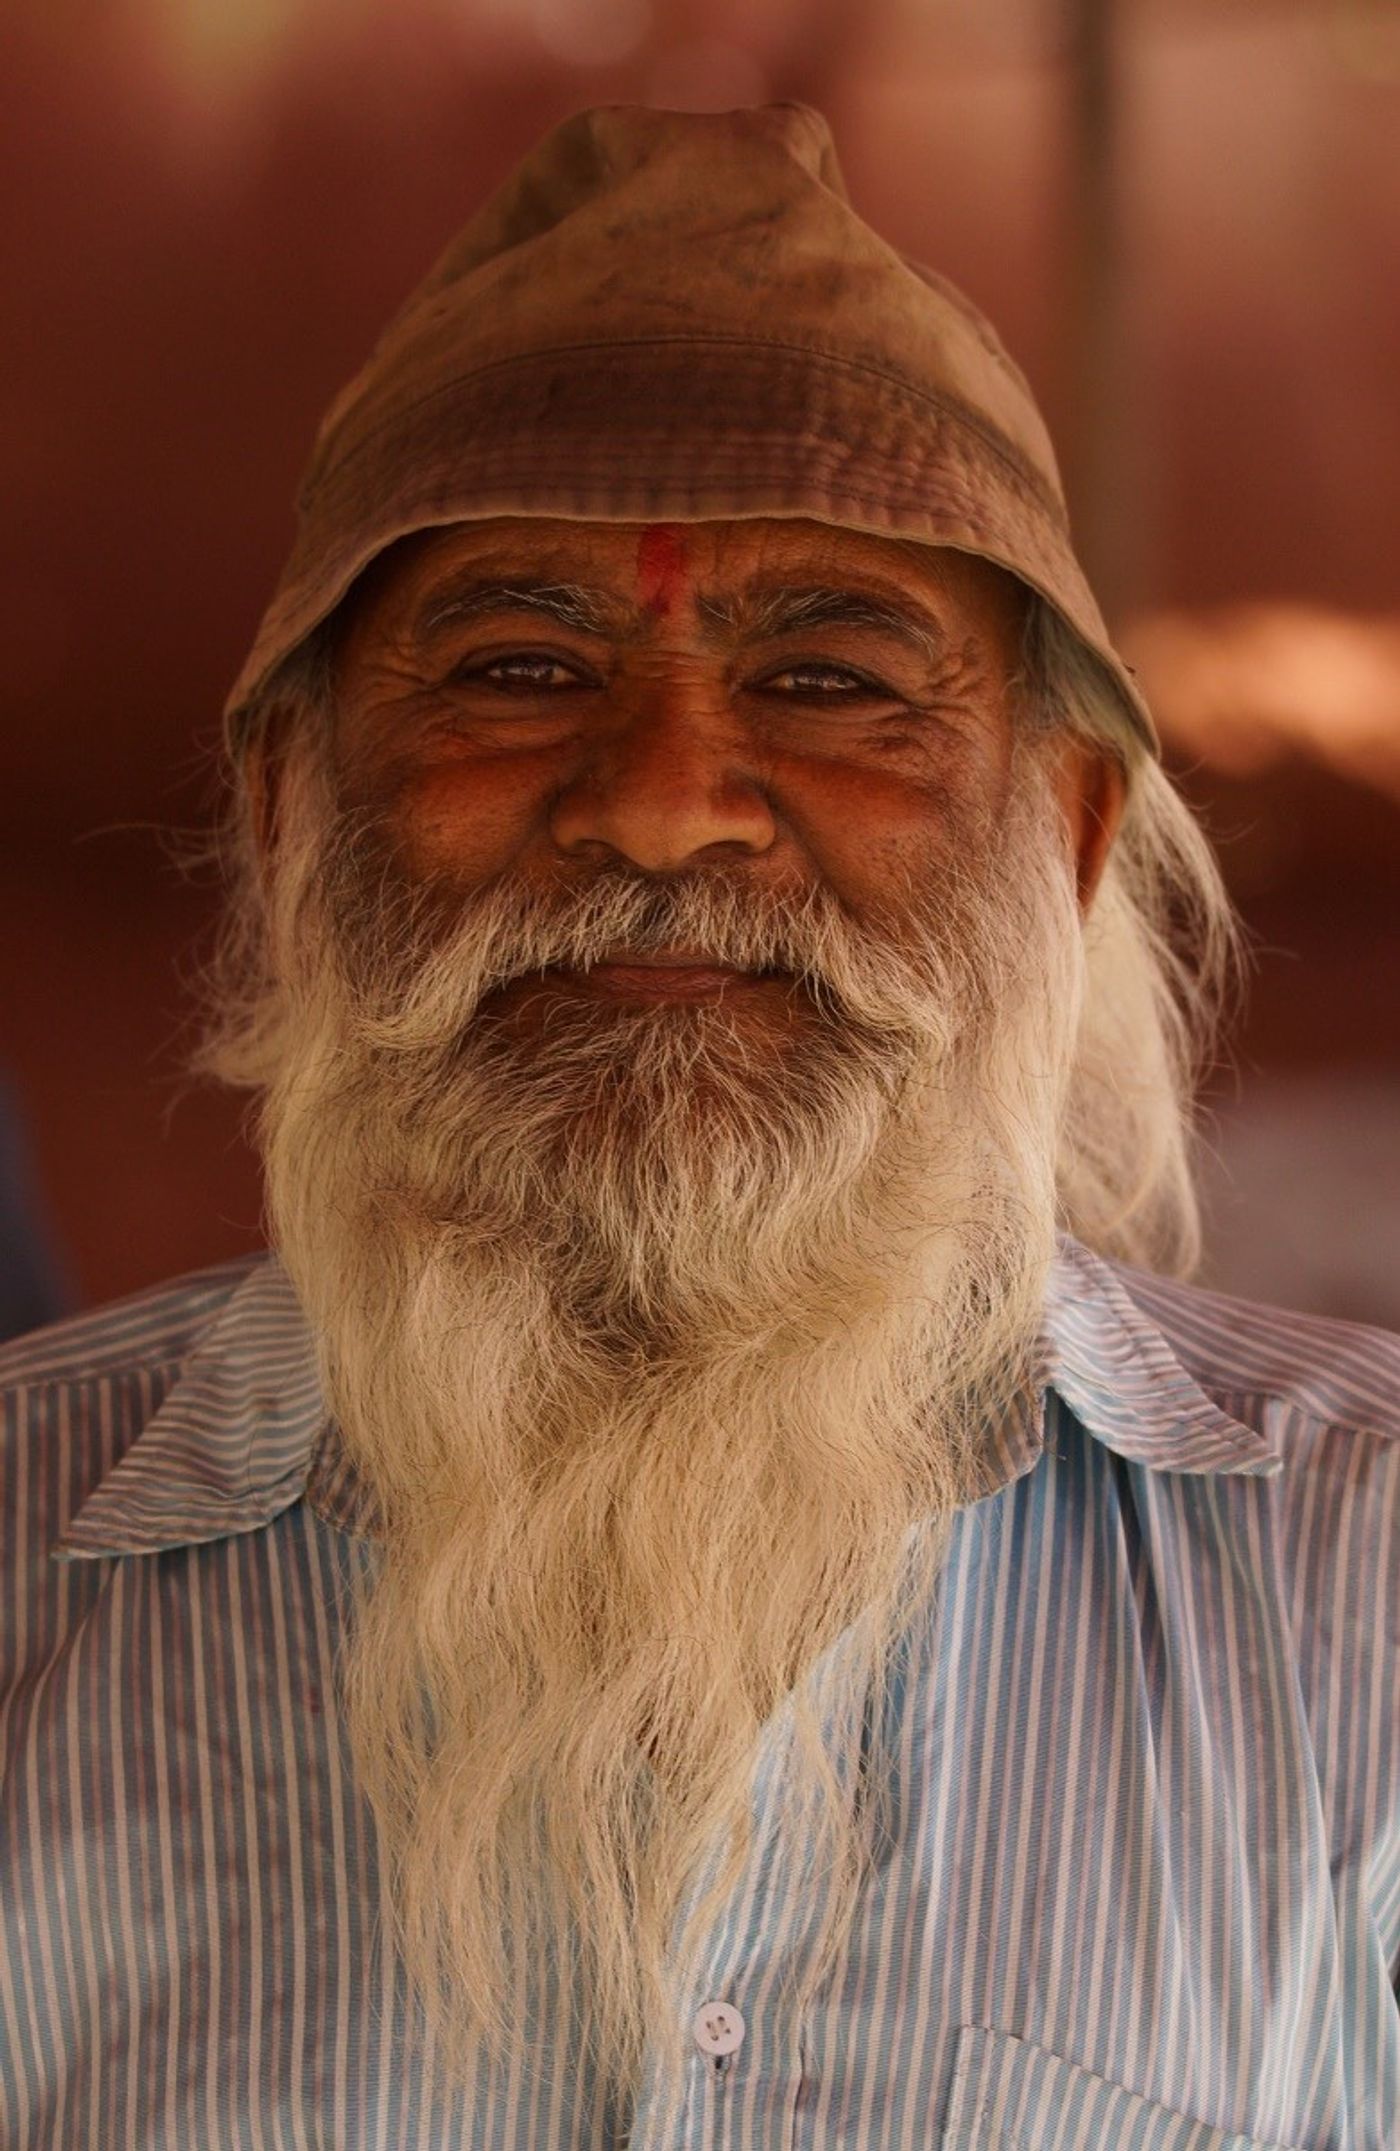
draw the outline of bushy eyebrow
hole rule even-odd
[[[586,585],[560,581],[501,580],[497,578],[433,594],[414,618],[413,629],[418,639],[429,639],[443,627],[486,614],[508,611],[534,612],[570,629],[601,635],[617,628],[619,622],[618,605],[606,592]]]
[[[727,639],[765,640],[814,628],[835,626],[871,629],[898,637],[930,662],[947,659],[950,641],[936,620],[921,607],[901,605],[873,593],[834,586],[777,586],[735,594],[698,594],[695,607],[704,626]],[[635,631],[646,616],[602,588],[563,580],[504,579],[496,576],[432,593],[412,620],[417,639],[428,640],[445,627],[495,612],[529,611],[572,630],[595,635]]]
[[[699,596],[696,609],[709,626],[747,639],[762,640],[824,626],[874,629],[900,638],[932,661],[947,658],[950,641],[937,622],[921,608],[909,609],[870,593],[829,586],[781,587],[749,592],[742,597]]]

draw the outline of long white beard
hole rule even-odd
[[[357,1624],[346,1673],[349,1737],[383,1834],[403,1955],[449,2062],[467,2076],[523,2038],[519,1995],[576,1952],[591,2058],[622,2097],[635,2093],[645,2049],[679,2082],[685,1968],[748,1851],[752,1771],[765,1724],[791,1709],[777,1828],[827,1894],[808,1986],[824,1977],[852,1914],[880,1804],[855,1802],[827,1758],[854,1739],[897,1630],[933,1588],[955,1513],[977,1494],[989,1423],[1026,1382],[1055,1228],[1054,1166],[1080,1003],[1082,958],[1072,873],[1043,774],[1028,753],[1000,831],[968,833],[977,868],[913,894],[900,917],[856,926],[825,890],[781,907],[717,876],[594,882],[541,897],[500,883],[453,902],[415,897],[330,808],[313,764],[289,774],[291,828],[272,901],[292,1015],[263,1130],[274,1235],[320,1342],[328,1401],[383,1520],[383,1561]],[[545,1025],[522,1037],[491,1015],[502,980],[618,947],[700,946],[741,965],[783,965],[805,978],[781,1036],[718,1003],[639,1007],[560,998]],[[810,1699],[806,1678],[845,1632],[839,1684]],[[716,1851],[727,1856],[677,1932],[689,1884]]]

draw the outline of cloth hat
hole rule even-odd
[[[468,223],[392,321],[323,419],[299,494],[296,543],[225,710],[234,742],[240,717],[274,671],[331,612],[370,561],[397,538],[433,526],[508,514],[628,522],[792,516],[969,551],[997,563],[1043,595],[1102,663],[1134,732],[1155,750],[1152,719],[1108,632],[1073,550],[1055,454],[1028,385],[981,314],[943,278],[900,256],[851,209],[825,118],[791,102],[714,114],[616,106],[580,113],[552,131]]]

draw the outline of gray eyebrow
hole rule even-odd
[[[932,663],[948,658],[949,641],[932,617],[868,592],[824,585],[771,587],[740,595],[699,593],[696,608],[705,626],[729,636],[764,639],[824,626],[842,626],[872,629],[899,637]],[[635,616],[611,594],[596,587],[560,580],[540,581],[493,577],[430,597],[413,626],[425,638],[450,623],[507,610],[533,612],[577,631],[601,636],[635,624]]]
[[[899,637],[932,661],[948,657],[949,640],[932,619],[872,594],[834,587],[776,587],[739,598],[699,596],[696,607],[709,626],[762,639],[822,626],[869,627]]]
[[[617,624],[616,604],[603,591],[575,583],[488,580],[430,600],[414,624],[419,635],[429,635],[446,624],[492,612],[512,610],[534,612],[570,628],[593,634],[604,634]]]

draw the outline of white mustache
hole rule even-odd
[[[530,884],[513,873],[477,887],[445,914],[441,896],[431,909],[376,848],[373,832],[333,815],[307,893],[332,928],[332,951],[361,1043],[391,1055],[449,1050],[460,1043],[489,995],[548,970],[585,971],[624,952],[643,961],[671,949],[698,950],[710,964],[746,972],[783,974],[812,1002],[814,1015],[871,1039],[941,1051],[977,1010],[980,993],[975,951],[986,938],[989,898],[1005,833],[967,832],[965,845],[916,888],[898,887],[854,911],[824,882],[778,888],[702,871],[661,879],[603,873],[585,883]],[[305,939],[290,920],[282,960],[312,1000],[318,983],[304,971]],[[729,1018],[704,1004],[686,1009],[684,1020],[699,1028]],[[648,1011],[633,1009],[625,1020],[645,1021]]]

